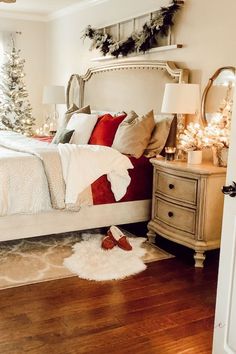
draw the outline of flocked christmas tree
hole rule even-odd
[[[33,131],[33,127],[35,120],[32,115],[32,108],[28,98],[28,92],[27,92],[24,80],[25,75],[24,68],[25,60],[20,58],[20,51],[15,48],[14,40],[13,42],[11,53],[5,53],[5,59],[0,72],[1,79],[0,82],[0,130],[10,130],[24,134],[28,136],[32,135]]]

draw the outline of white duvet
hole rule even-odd
[[[20,213],[37,213],[43,211],[47,211],[51,209],[51,204],[47,180],[41,160],[29,154],[14,151],[6,148],[0,147],[0,214],[1,216]]]
[[[78,210],[78,204],[86,194],[86,189],[98,178],[103,175],[107,175],[116,200],[120,200],[125,194],[130,181],[128,170],[133,167],[129,159],[112,148],[99,146],[87,145],[60,144],[58,147],[53,144],[43,143],[27,138],[15,133],[5,132],[0,132],[0,216],[18,213],[35,213],[43,211],[47,211],[52,208]]]

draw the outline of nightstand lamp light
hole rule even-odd
[[[43,104],[52,104],[54,105],[54,109],[52,119],[50,123],[50,131],[55,131],[57,128],[57,124],[59,116],[56,105],[59,104],[64,104],[65,102],[65,90],[64,86],[45,86],[43,92]]]
[[[185,127],[185,119],[184,114],[195,114],[199,111],[200,99],[200,93],[199,84],[171,83],[167,83],[165,86],[164,96],[163,99],[161,111],[163,113],[169,114],[173,114],[177,115],[177,141],[179,135],[184,131]]]

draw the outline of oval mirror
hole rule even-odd
[[[201,107],[201,113],[202,121],[205,126],[210,123],[212,119],[222,115],[222,112],[226,109],[228,110],[228,114],[231,114],[233,91],[235,83],[235,67],[228,66],[219,68],[209,80],[207,85],[203,93]]]

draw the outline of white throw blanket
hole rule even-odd
[[[75,204],[80,193],[82,192],[96,180],[103,175],[107,174],[108,179],[111,184],[111,188],[116,201],[120,200],[125,194],[130,183],[130,177],[127,170],[134,168],[128,157],[123,155],[116,150],[106,146],[90,145],[59,144],[58,147],[61,158],[63,175],[66,186],[65,201],[67,205]]]

